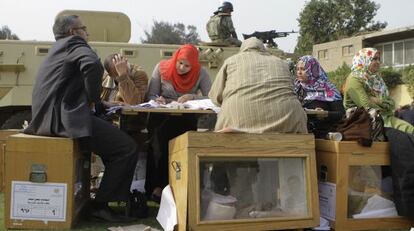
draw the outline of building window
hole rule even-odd
[[[328,59],[328,50],[326,49],[324,50],[322,50],[318,51],[318,58],[319,60]]]
[[[412,40],[399,41],[383,44],[379,44],[375,45],[376,49],[381,52],[381,61],[384,66],[395,67],[401,67],[410,65],[414,65],[414,40],[410,39]]]
[[[414,40],[410,40],[412,41],[406,41],[405,44],[405,60],[404,64],[409,64],[407,65],[414,64]]]
[[[393,62],[393,44],[385,44],[383,50],[383,64],[387,66],[392,66]]]
[[[404,63],[404,43],[402,42],[397,42],[399,43],[394,43],[394,60],[393,65],[403,65]]]
[[[350,56],[354,55],[355,52],[354,47],[353,45],[346,45],[348,46],[343,46],[342,49],[342,56]]]

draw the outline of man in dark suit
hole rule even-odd
[[[80,18],[75,15],[62,15],[55,19],[53,30],[56,42],[52,47],[39,69],[32,94],[32,121],[24,132],[30,134],[48,136],[58,136],[74,138],[79,140],[82,148],[95,153],[101,157],[105,166],[105,172],[95,199],[92,204],[91,216],[105,220],[114,222],[131,221],[131,219],[117,215],[110,210],[107,202],[116,201],[127,201],[130,194],[130,188],[137,160],[137,147],[134,141],[126,134],[111,124],[95,116],[104,110],[100,98],[103,69],[101,62],[96,54],[87,43],[88,33]]]

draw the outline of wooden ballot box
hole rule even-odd
[[[334,141],[317,139],[315,142],[319,182],[320,210],[322,217],[328,218],[332,227],[336,230],[362,230],[396,228],[408,228],[413,226],[414,222],[397,215],[394,203],[392,201],[392,185],[388,142],[374,142],[371,147],[364,147],[353,141]]]
[[[319,218],[314,140],[313,135],[279,134],[255,134],[233,133],[195,132],[188,132],[170,141],[169,170],[169,180],[177,208],[178,216],[178,231],[191,230],[271,230],[313,227],[319,225]]]
[[[4,163],[5,157],[5,151],[6,141],[9,136],[15,134],[19,132],[19,130],[15,129],[8,129],[4,130],[0,130],[0,192],[3,192],[4,188],[4,173],[5,161]]]
[[[89,200],[90,163],[88,154],[81,154],[77,143],[73,139],[65,138],[34,136],[22,134],[17,134],[9,137],[7,141],[5,159],[5,224],[5,228],[16,229],[66,229],[71,228],[77,219],[82,209]]]

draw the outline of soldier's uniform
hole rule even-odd
[[[219,43],[224,43],[232,45],[240,46],[241,45],[241,41],[237,39],[235,30],[231,17],[231,13],[224,13],[220,12],[210,17],[206,27],[208,34],[212,42]]]

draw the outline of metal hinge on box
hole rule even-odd
[[[44,164],[32,164],[31,166],[31,170],[29,178],[30,181],[36,183],[43,183],[47,182],[47,175],[46,170],[47,172],[47,166]]]

